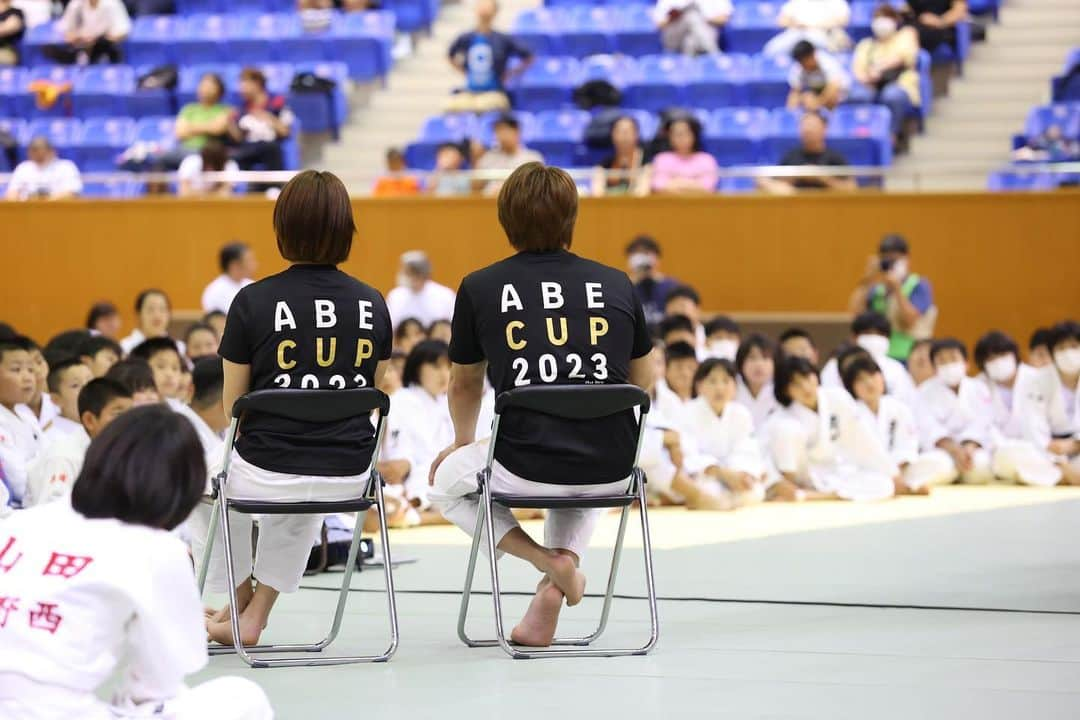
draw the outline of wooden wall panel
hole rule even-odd
[[[999,327],[1024,340],[1033,328],[1067,315],[1080,316],[1080,193],[1064,192],[1053,194],[989,195],[985,194],[847,195],[787,198],[755,197],[665,198],[584,200],[574,244],[577,252],[618,266],[625,243],[636,233],[652,233],[663,245],[665,270],[700,289],[708,310],[822,312],[844,311],[847,297],[881,234],[892,231],[906,234],[913,246],[912,267],[931,278],[941,312],[938,334],[957,334],[971,343],[984,328]],[[81,323],[89,304],[107,298],[120,305],[130,326],[133,298],[142,287],[159,286],[169,291],[177,308],[197,308],[202,287],[216,274],[216,249],[235,237],[255,246],[263,275],[283,268],[271,231],[271,203],[263,200],[193,201],[164,199],[123,202],[77,201],[48,204],[0,204],[0,318],[41,339]],[[354,204],[359,232],[347,270],[385,290],[391,287],[399,254],[421,247],[431,253],[438,280],[454,286],[466,272],[504,256],[510,250],[498,225],[493,200],[483,199],[357,199]]]

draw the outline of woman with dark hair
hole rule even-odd
[[[914,28],[902,25],[902,17],[898,10],[884,2],[875,9],[871,23],[872,36],[860,41],[855,48],[852,65],[852,73],[857,81],[849,90],[847,102],[884,104],[892,113],[892,134],[895,142],[902,144],[907,143],[903,131],[910,109],[921,106],[920,79],[916,68],[919,51],[919,36]]]
[[[131,353],[133,349],[148,339],[155,338],[169,338],[169,327],[171,320],[171,302],[169,296],[161,289],[151,288],[142,291],[137,295],[134,306],[136,313],[136,328],[127,336],[120,341],[121,347],[126,355]],[[182,341],[174,340],[181,355],[186,354],[186,347]]]
[[[377,386],[390,357],[392,332],[387,307],[379,291],[337,269],[349,256],[355,232],[351,201],[344,185],[334,174],[309,170],[296,175],[283,189],[274,206],[273,221],[279,252],[290,268],[242,288],[231,305],[219,349],[224,371],[223,406],[228,413],[239,398],[250,391],[268,389],[342,390]],[[367,480],[375,442],[373,424],[365,417],[318,425],[250,412],[243,420],[240,437],[231,458],[227,490],[231,497],[266,500],[342,500],[358,497]],[[251,563],[251,519],[244,515],[232,521],[235,557],[240,559],[238,579],[240,641],[247,645],[256,644],[280,592],[296,592],[322,518],[314,515],[271,515],[260,520],[258,549]],[[233,640],[228,606],[207,620],[210,639],[229,645]],[[223,554],[218,543],[212,558],[208,584],[213,591],[226,591]],[[209,512],[195,513],[192,531],[194,538],[204,537]]]
[[[407,317],[400,322],[395,329],[393,337],[394,350],[402,352],[407,356],[416,345],[427,338],[427,332],[423,324],[417,318],[411,317]]]
[[[637,122],[632,116],[621,116],[613,123],[611,133],[613,153],[595,169],[591,186],[593,195],[597,196],[630,194],[639,196],[647,194],[649,186],[648,166],[644,165],[644,153],[641,145],[640,130]]]
[[[789,501],[821,499],[876,500],[892,497],[898,483],[902,482],[898,468],[873,429],[858,416],[854,402],[844,389],[819,386],[818,371],[809,361],[801,357],[783,356],[776,363],[774,394],[781,407],[769,422],[766,434],[770,453],[776,469],[782,476],[770,489],[771,499]]]
[[[670,150],[657,154],[653,160],[651,184],[654,193],[679,194],[710,194],[715,191],[718,180],[718,165],[714,157],[703,150],[701,139],[702,127],[694,117],[672,119],[667,129]]]
[[[775,348],[770,340],[761,334],[755,333],[746,337],[740,345],[736,353],[735,366],[738,374],[735,400],[750,410],[756,430],[760,432],[763,428],[767,419],[778,407],[773,391],[774,359]]]
[[[202,610],[185,544],[170,532],[185,520],[202,497],[207,475],[201,445],[191,423],[161,404],[132,410],[111,421],[89,446],[82,469],[72,491],[71,502],[54,502],[17,513],[4,522],[5,548],[14,562],[0,574],[0,619],[17,620],[3,624],[4,652],[0,653],[0,717],[75,717],[90,720],[151,715],[186,720],[202,718],[261,719],[274,715],[263,691],[251,681],[228,676],[188,689],[183,679],[208,663]],[[110,705],[98,699],[97,693],[118,668],[126,668]]]
[[[120,314],[116,306],[110,302],[105,301],[92,304],[87,316],[86,327],[92,334],[99,334],[116,341],[120,333],[122,322]]]

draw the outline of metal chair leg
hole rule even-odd
[[[479,641],[471,639],[466,631],[466,626],[476,567],[482,535],[485,531],[486,506],[481,502],[479,506],[476,524],[474,531],[464,587],[460,607],[457,632],[460,640],[469,647],[493,647],[498,644],[496,640]]]
[[[217,506],[220,502],[220,497],[215,497],[212,505],[207,535],[204,546],[204,552],[200,564],[197,577],[197,584],[201,598],[204,591],[209,566],[219,519]]]

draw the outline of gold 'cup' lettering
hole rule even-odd
[[[296,366],[296,360],[285,360],[285,354],[286,350],[291,350],[296,348],[296,343],[292,340],[285,339],[281,341],[278,346],[277,353],[277,362],[280,369],[285,370],[289,370]]]
[[[546,320],[547,332],[550,343],[555,346],[561,346],[566,344],[568,337],[567,319],[564,317],[559,318],[560,326],[559,338],[556,338],[552,318],[548,317]]]
[[[362,366],[364,360],[371,358],[373,355],[373,344],[371,340],[366,338],[359,338],[357,341],[355,362],[354,366],[358,368]]]
[[[519,320],[515,320],[508,323],[506,327],[506,338],[508,347],[512,350],[520,350],[526,348],[527,341],[523,339],[519,340],[515,340],[514,335],[514,330],[523,330],[525,327],[525,323]]]
[[[608,321],[602,317],[589,317],[590,333],[590,339],[591,345],[596,345],[599,338],[607,334],[609,327]]]
[[[317,364],[321,367],[329,367],[333,365],[336,357],[336,337],[331,337],[330,342],[329,357],[324,359],[324,338],[319,337],[316,341],[316,358]]]

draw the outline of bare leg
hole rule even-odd
[[[279,595],[277,590],[265,584],[260,583],[256,587],[252,598],[240,615],[239,619],[241,642],[244,646],[257,645],[262,631],[267,625],[269,615]],[[228,618],[221,622],[208,622],[207,629],[210,639],[225,645],[234,645],[231,623]]]
[[[254,594],[254,585],[250,575],[237,587],[237,594],[238,606],[241,613],[250,602]],[[227,621],[229,617],[230,608],[229,604],[227,604],[217,611],[207,608],[205,614],[208,622],[220,622]]]
[[[580,602],[585,590],[586,578],[577,568],[576,556],[571,553],[549,549],[536,543],[532,538],[518,526],[506,533],[498,545],[498,549],[529,562],[538,570],[548,576],[556,587],[565,594],[568,606],[574,606]]]

